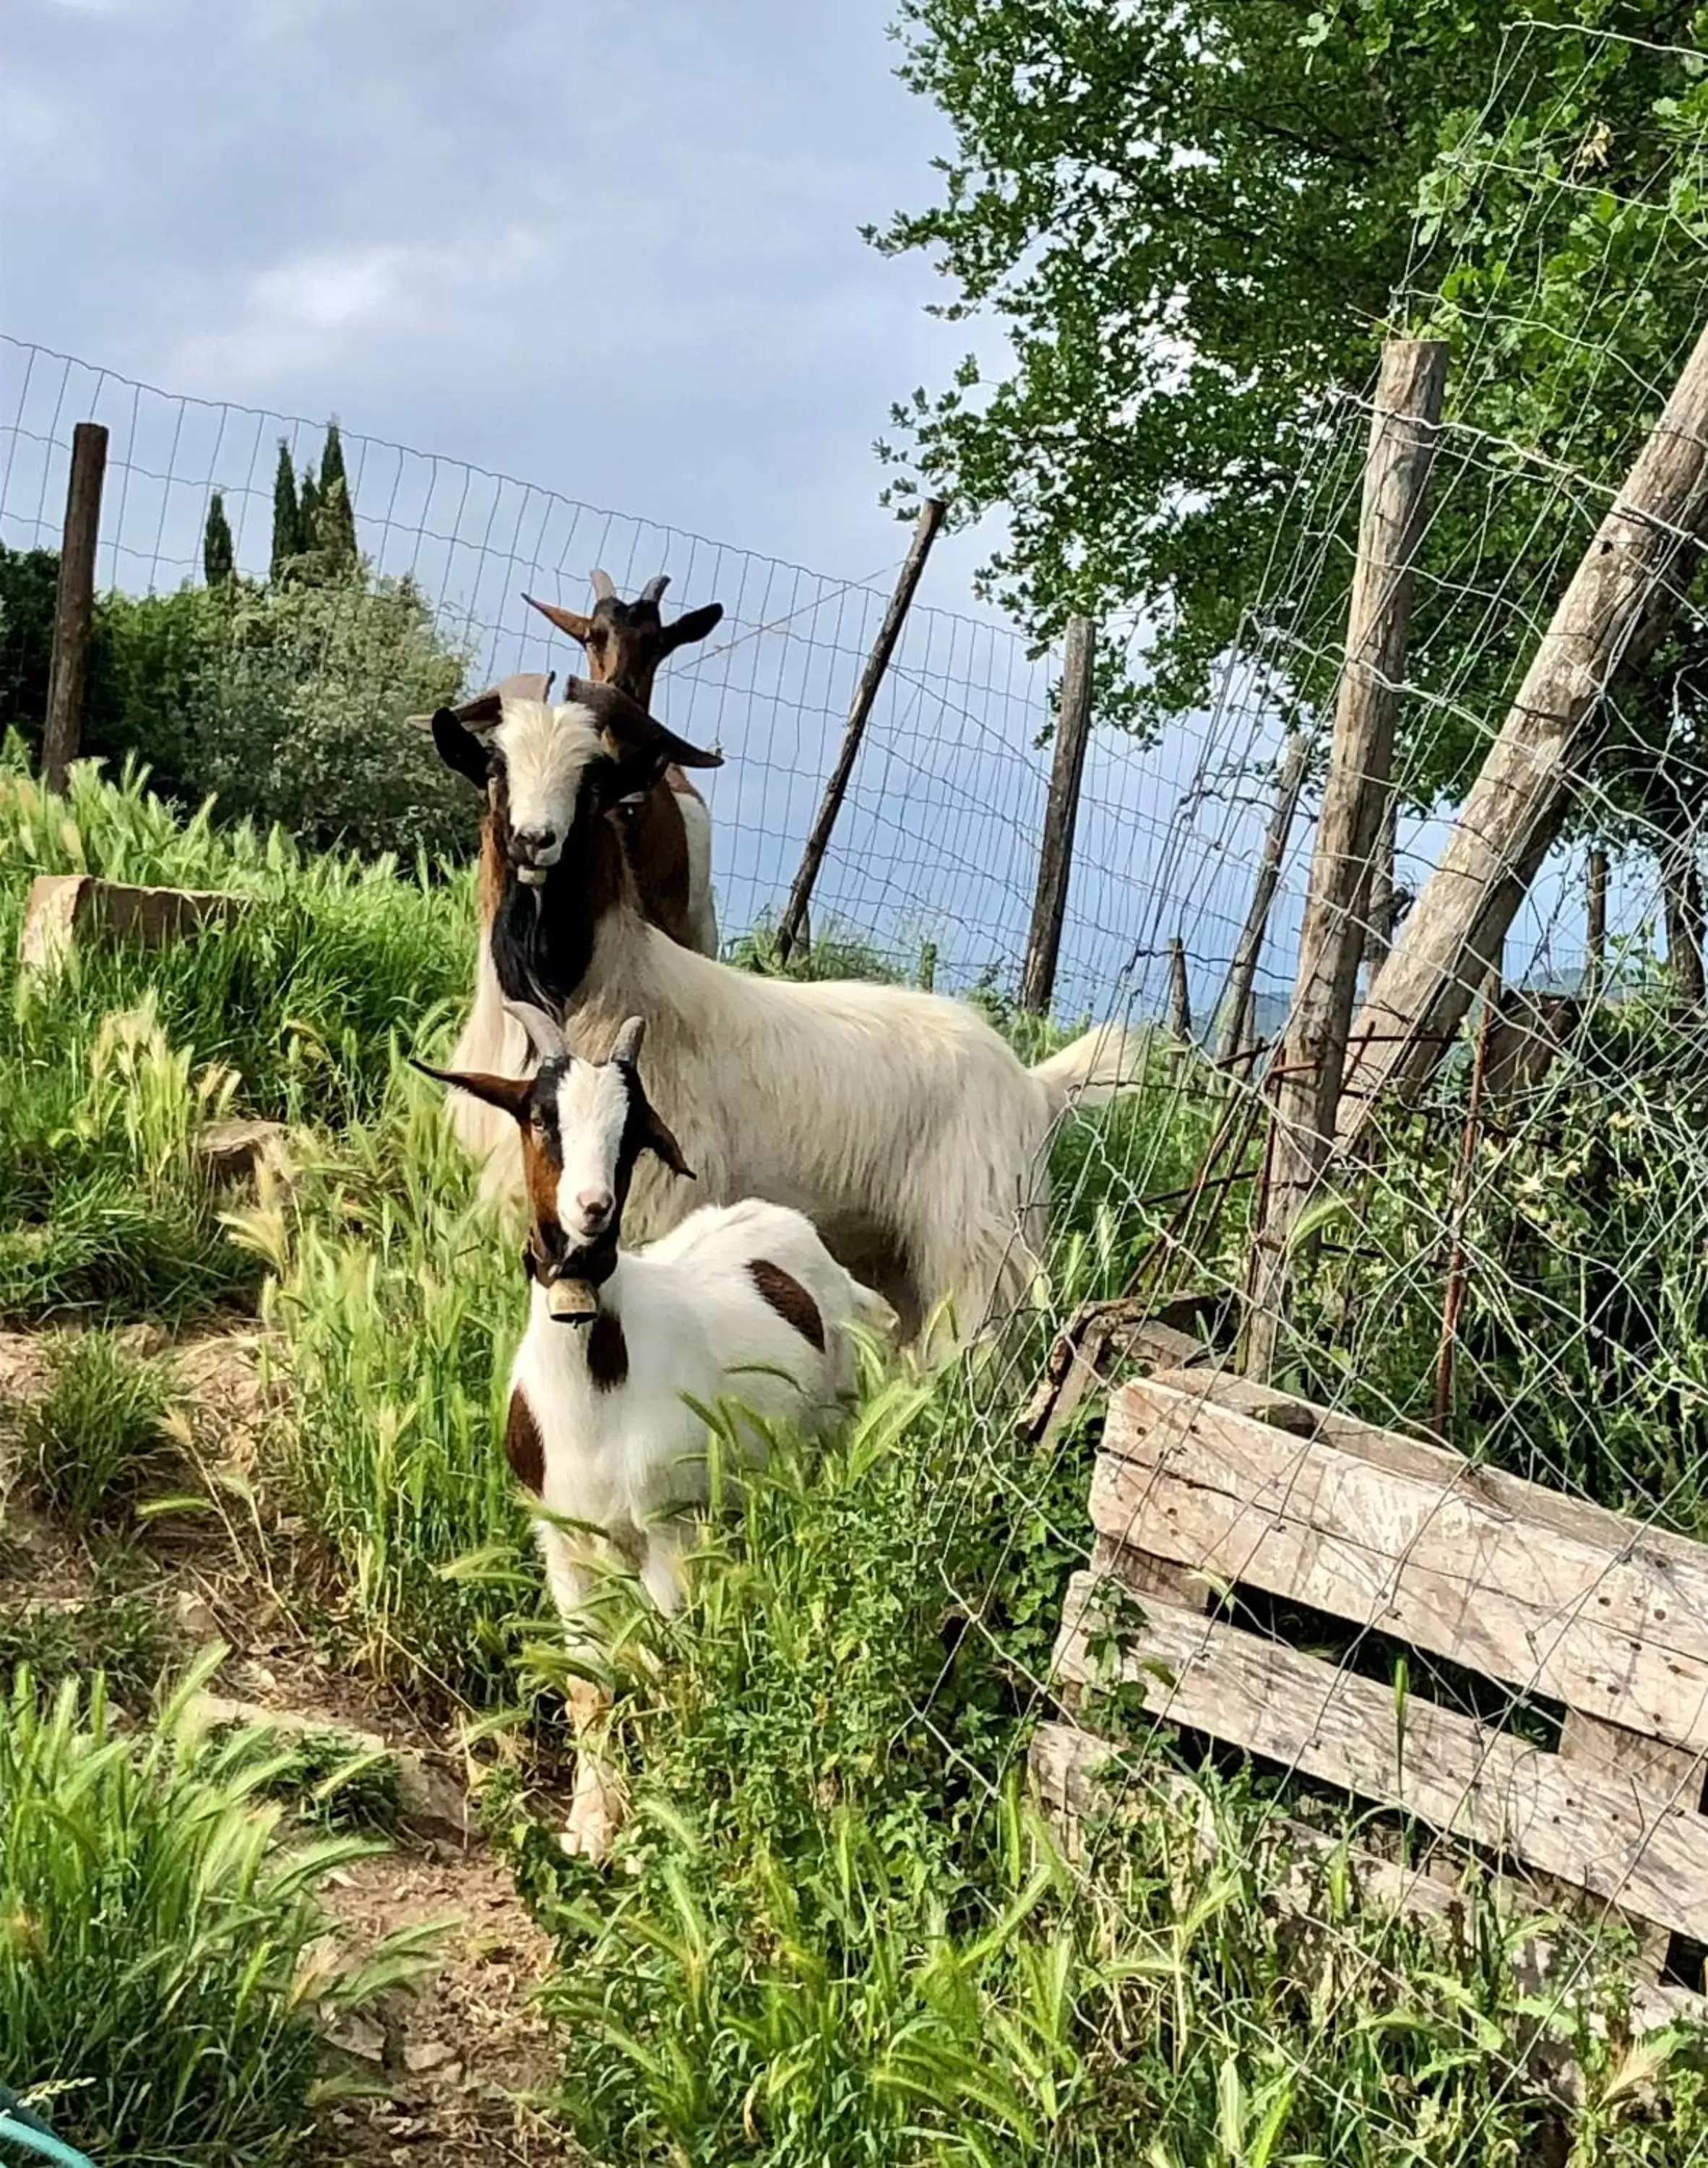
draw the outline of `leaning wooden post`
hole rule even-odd
[[[1323,1163],[1334,1129],[1364,936],[1360,906],[1368,899],[1369,870],[1389,796],[1394,722],[1401,693],[1425,500],[1445,385],[1448,350],[1445,342],[1395,340],[1385,343],[1371,426],[1343,668],[1337,689],[1334,731],[1302,933],[1294,995],[1276,1082],[1275,1136],[1265,1215],[1254,1253],[1245,1366],[1253,1375],[1267,1375],[1285,1306],[1290,1235]]]
[[[88,651],[93,624],[95,563],[102,492],[109,439],[105,426],[86,421],[74,429],[66,513],[58,570],[54,630],[42,750],[42,778],[50,790],[62,794],[66,789],[69,767],[79,752]]]
[[[1170,984],[1170,1030],[1181,1042],[1190,1042],[1193,1032],[1187,958],[1183,938],[1177,935],[1169,942]]]
[[[1414,907],[1355,1025],[1336,1133],[1336,1151],[1350,1150],[1363,1134],[1385,1090],[1414,1086],[1430,1073],[1456,1033],[1483,975],[1559,829],[1589,727],[1618,672],[1641,666],[1668,630],[1708,540],[1708,329],[1704,330],[1659,419],[1567,589],[1464,805],[1440,861]]]
[[[1068,621],[1053,767],[1039,859],[1038,874],[1020,996],[1021,1007],[1040,1015],[1048,1010],[1053,996],[1071,870],[1073,846],[1090,716],[1095,656],[1095,628],[1089,619],[1076,615]]]
[[[1378,827],[1376,842],[1370,869],[1362,959],[1368,975],[1367,984],[1373,984],[1389,954],[1395,923],[1397,837],[1397,801],[1390,789]]]
[[[907,556],[854,696],[836,764],[826,784],[775,939],[777,961],[785,962],[803,933],[813,890],[840,812],[864,731],[904,624],[932,544],[942,523],[946,510],[944,501],[928,497],[922,505]]]
[[[1599,997],[1605,973],[1609,871],[1609,856],[1605,848],[1596,845],[1589,851],[1586,866],[1587,964],[1584,991],[1592,1002]]]
[[[1315,737],[1315,730],[1297,727],[1291,731],[1279,773],[1276,800],[1267,826],[1247,914],[1231,965],[1213,1052],[1217,1064],[1230,1065],[1239,1056],[1245,1042],[1245,1028],[1252,1007],[1254,982],[1270,912]]]

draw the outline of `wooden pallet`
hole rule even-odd
[[[1115,1393],[1093,1481],[1093,1566],[1073,1581],[1056,1653],[1056,1678],[1067,1691],[1122,1684],[1143,1690],[1147,1712],[1422,1821],[1545,1879],[1617,1910],[1639,1928],[1649,1978],[1663,1961],[1672,1932],[1708,1943],[1708,1549],[1393,1433],[1232,1377],[1198,1369],[1161,1373]],[[1391,1686],[1204,1613],[1233,1586],[1306,1606],[1480,1674],[1517,1694],[1546,1697],[1567,1711],[1557,1750],[1548,1750],[1427,1698],[1426,1666],[1413,1665],[1403,1704]],[[1082,1804],[1095,1740],[1048,1726],[1033,1757],[1040,1788],[1069,1809]],[[1440,1909],[1439,1889],[1413,1874],[1386,1894],[1424,1910]]]

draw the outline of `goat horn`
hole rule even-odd
[[[632,1066],[637,1062],[645,1028],[644,1018],[635,1016],[627,1019],[620,1028],[612,1049],[610,1060]]]
[[[615,586],[608,572],[597,568],[591,573],[591,582],[596,596],[599,600],[617,599]]]
[[[660,601],[670,583],[670,575],[661,573],[647,581],[638,598],[640,602],[655,604]]]
[[[560,1027],[544,1010],[531,1003],[505,1001],[505,1012],[522,1026],[538,1059],[544,1062],[568,1058],[570,1049]]]

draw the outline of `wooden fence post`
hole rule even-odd
[[[1315,1182],[1332,1139],[1364,937],[1359,906],[1368,900],[1370,864],[1390,794],[1392,735],[1403,680],[1414,584],[1414,566],[1445,384],[1448,351],[1445,342],[1394,340],[1385,343],[1371,426],[1355,570],[1349,602],[1345,659],[1338,685],[1334,731],[1302,933],[1294,994],[1276,1084],[1272,1155],[1265,1216],[1254,1255],[1245,1364],[1252,1375],[1267,1375],[1285,1306],[1290,1235]]]
[[[74,429],[65,521],[57,577],[55,620],[40,768],[47,789],[59,794],[66,790],[69,767],[79,752],[88,650],[93,623],[95,562],[102,492],[109,439],[105,426],[86,421]]]
[[[813,890],[846,791],[863,734],[932,545],[945,518],[946,506],[942,500],[928,497],[922,505],[907,556],[857,688],[836,763],[825,789],[776,937],[777,959],[785,961],[804,933]]]
[[[1054,753],[1034,902],[1020,995],[1020,1007],[1036,1014],[1048,1012],[1053,995],[1072,864],[1072,853],[1090,715],[1095,638],[1091,621],[1076,615],[1068,621]]]
[[[1169,943],[1170,980],[1170,1029],[1175,1037],[1183,1042],[1190,1042],[1193,1032],[1187,958],[1183,938],[1176,935]]]
[[[1356,1024],[1336,1133],[1336,1150],[1350,1150],[1366,1131],[1384,1090],[1414,1085],[1429,1074],[1458,1029],[1481,977],[1560,827],[1588,729],[1618,672],[1640,667],[1667,630],[1708,538],[1708,329],[1704,330],[1663,413],[1569,584],[1463,807],[1440,863],[1418,899]]]
[[[1587,964],[1584,991],[1591,1002],[1599,997],[1605,973],[1609,871],[1609,855],[1605,848],[1596,845],[1589,851],[1586,867]]]
[[[1315,737],[1314,730],[1297,726],[1290,731],[1278,778],[1276,797],[1265,832],[1249,906],[1231,965],[1213,1052],[1217,1064],[1230,1065],[1242,1053],[1266,927]]]

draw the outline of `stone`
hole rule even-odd
[[[262,1119],[228,1118],[209,1123],[198,1130],[193,1140],[193,1154],[204,1177],[213,1184],[225,1185],[255,1181],[263,1166],[281,1166],[284,1158],[288,1130],[284,1124]]]
[[[188,1636],[203,1645],[222,1638],[220,1623],[210,1605],[199,1591],[187,1589],[178,1591],[175,1599],[174,1608],[178,1626]]]
[[[425,2075],[439,2070],[456,2061],[456,2049],[441,2040],[411,2044],[406,2048],[404,2058],[406,2068],[412,2075]]]
[[[146,948],[159,948],[194,938],[210,927],[230,924],[252,908],[255,899],[227,893],[135,886],[109,882],[88,874],[40,875],[33,882],[27,901],[19,947],[19,966],[27,973],[45,974],[58,970],[74,945],[92,938],[127,940]]]

